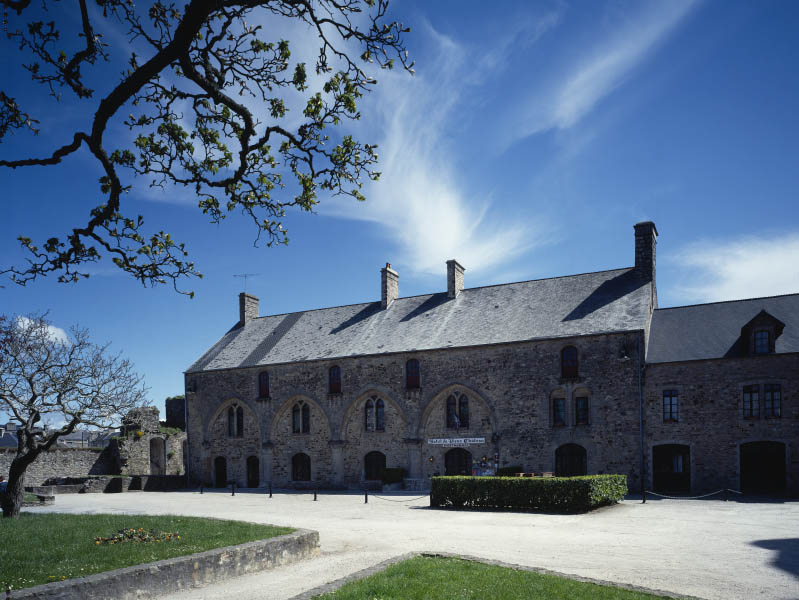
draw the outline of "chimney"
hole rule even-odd
[[[637,273],[640,278],[646,281],[655,281],[656,267],[656,251],[657,237],[658,233],[654,223],[650,221],[636,223],[634,227],[635,233],[635,268]]]
[[[388,308],[394,300],[398,299],[398,273],[391,268],[391,264],[387,262],[385,267],[381,269],[381,307],[384,309]]]
[[[452,299],[456,298],[463,289],[464,285],[464,267],[458,263],[454,258],[446,262],[447,266],[447,276],[448,298]]]
[[[239,323],[242,327],[248,322],[259,317],[259,302],[258,298],[243,291],[239,296],[240,319]]]

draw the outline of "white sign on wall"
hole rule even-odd
[[[441,445],[447,447],[459,447],[473,445],[485,444],[485,437],[480,437],[476,438],[432,438],[428,439],[428,445]]]

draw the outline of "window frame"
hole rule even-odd
[[[574,401],[575,411],[575,426],[585,426],[590,425],[590,405],[589,394],[581,392],[581,395],[575,395]],[[580,400],[584,400],[585,405],[583,409],[580,408],[579,403]],[[582,412],[585,418],[581,419],[581,414]]]
[[[258,388],[259,398],[270,398],[270,377],[268,371],[261,371],[258,376]]]
[[[752,334],[753,338],[753,354],[758,355],[771,354],[771,329],[761,327],[754,330]],[[765,343],[765,348],[763,347],[762,343]],[[765,340],[763,340],[763,335],[765,335]]]
[[[680,422],[680,392],[678,389],[670,388],[662,390],[662,417],[664,423],[676,423]]]
[[[329,368],[328,375],[328,388],[329,394],[342,394],[342,374],[340,366],[334,365]]]
[[[571,344],[561,349],[561,379],[575,379],[579,377],[579,354],[577,348]]]
[[[419,359],[412,358],[406,361],[405,378],[406,389],[411,390],[417,390],[421,388],[420,366]]]
[[[551,399],[552,415],[552,427],[564,427],[567,425],[566,404],[566,400],[565,396],[556,396]]]
[[[763,383],[763,414],[764,418],[781,418],[782,391],[782,387],[780,383]]]
[[[750,384],[742,386],[742,417],[746,420],[756,420],[760,418],[760,384]]]
[[[378,398],[375,402],[375,408],[374,412],[375,416],[375,431],[381,432],[385,431],[385,404],[384,399]]]

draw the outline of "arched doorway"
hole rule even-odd
[[[258,457],[254,456],[249,456],[246,461],[247,473],[247,488],[257,488],[260,483],[260,465]]]
[[[561,446],[556,450],[555,457],[555,472],[556,476],[561,477],[582,476],[587,474],[587,454],[585,448],[577,444],[570,443]]]
[[[299,453],[292,456],[292,481],[311,481],[311,459],[307,454]]]
[[[166,475],[166,454],[165,447],[166,441],[162,438],[151,438],[149,443],[150,449],[150,475]]]
[[[464,475],[471,475],[473,462],[472,455],[469,451],[461,448],[455,448],[448,451],[445,455],[445,475],[449,476]]]
[[[378,480],[382,479],[382,473],[386,466],[386,456],[382,453],[378,451],[373,451],[366,454],[364,461],[364,476],[365,480]]]
[[[785,444],[780,442],[762,441],[740,444],[740,480],[741,490],[745,492],[766,494],[783,493],[786,488],[786,473]]]
[[[653,483],[654,491],[670,493],[685,493],[690,492],[691,483],[690,474],[690,449],[688,445],[674,444],[664,444],[653,447]]]
[[[216,487],[225,487],[227,483],[227,473],[226,458],[219,456],[214,459],[214,482]]]

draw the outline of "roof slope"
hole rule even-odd
[[[235,326],[187,370],[194,372],[352,356],[414,351],[521,341],[525,340],[643,329],[649,315],[650,286],[635,275],[634,269],[629,268],[579,275],[468,289],[464,289],[456,299],[448,300],[446,292],[396,299],[387,310],[382,310],[379,302],[375,302],[256,318],[242,327]]]
[[[647,357],[647,363],[656,363],[719,358],[741,355],[739,343],[742,328],[763,310],[786,324],[783,332],[776,340],[775,353],[799,352],[799,294],[781,296],[732,301],[655,310],[652,319]]]

